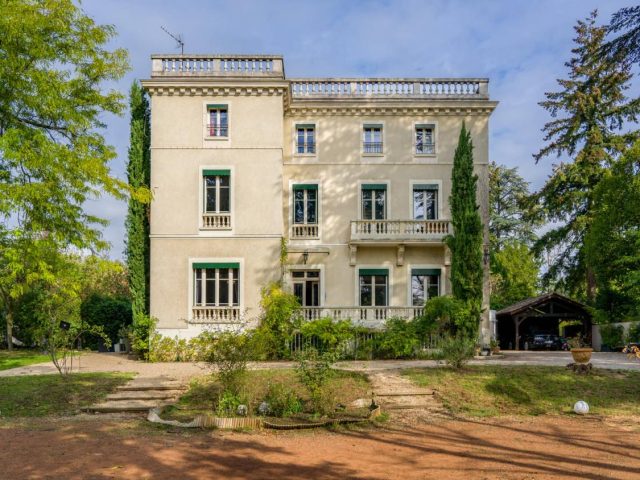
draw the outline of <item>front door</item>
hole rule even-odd
[[[320,272],[317,270],[305,270],[303,271],[292,271],[293,290],[301,306],[306,307],[315,307],[320,306]]]

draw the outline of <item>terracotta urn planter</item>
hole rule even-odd
[[[583,348],[571,348],[571,352],[574,362],[580,364],[587,364],[590,360],[592,355],[593,349],[588,347]]]

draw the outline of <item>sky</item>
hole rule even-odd
[[[557,90],[556,79],[567,76],[566,62],[570,59],[576,22],[597,8],[601,23],[608,23],[612,13],[631,3],[616,0],[258,0],[83,0],[80,7],[98,23],[114,25],[118,34],[108,47],[123,47],[129,51],[131,70],[122,80],[106,86],[127,93],[133,80],[150,78],[151,53],[179,53],[174,40],[161,30],[161,25],[185,39],[185,53],[283,54],[286,75],[290,77],[375,77],[489,77],[490,98],[501,102],[490,119],[490,160],[518,169],[534,190],[543,185],[557,159],[549,158],[535,164],[532,156],[543,144],[542,126],[551,118],[538,104],[547,92]],[[114,259],[123,259],[125,231],[126,203],[107,197],[88,203],[87,210],[110,221],[102,235],[112,245],[108,255]],[[124,179],[129,137],[128,113],[122,117],[106,116],[105,138],[116,148],[118,157],[112,164],[112,173]],[[635,82],[629,94],[638,94],[640,82]]]

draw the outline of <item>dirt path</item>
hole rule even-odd
[[[177,431],[135,426],[129,421],[105,417],[78,417],[28,426],[0,428],[0,451],[1,477],[9,479],[186,479],[374,479],[448,479],[471,478],[475,480],[608,479],[640,479],[640,432],[629,425],[609,425],[594,418],[542,417],[481,422],[466,420],[444,421],[410,427],[293,433],[238,433],[200,432],[185,434]]]

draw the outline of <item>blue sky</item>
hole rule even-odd
[[[541,128],[550,117],[538,104],[545,92],[556,89],[555,79],[567,76],[564,62],[569,59],[576,21],[598,7],[601,23],[607,23],[612,13],[630,3],[625,1],[564,0],[260,0],[83,0],[81,7],[100,24],[114,24],[119,35],[110,45],[129,49],[132,69],[114,88],[126,93],[133,79],[150,76],[150,53],[178,53],[173,40],[160,29],[161,25],[183,36],[186,44],[185,53],[267,53],[284,55],[286,75],[294,77],[313,76],[363,76],[490,77],[490,96],[501,103],[491,118],[490,159],[509,166],[517,166],[533,188],[541,187],[555,159],[542,160],[537,166],[531,157],[542,143]],[[88,210],[110,220],[110,225],[104,229],[104,236],[111,244],[110,257],[123,258],[126,204],[106,197],[88,204]],[[124,178],[129,133],[127,117],[110,117],[107,121],[106,139],[117,148],[118,157],[112,164],[113,173]],[[630,94],[638,95],[635,83]]]

